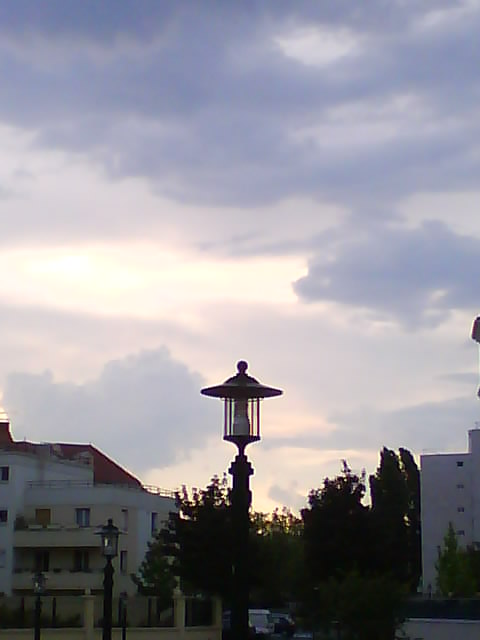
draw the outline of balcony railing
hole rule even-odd
[[[104,574],[103,569],[96,569],[89,571],[74,571],[66,569],[60,570],[51,570],[44,573],[48,591],[63,590],[83,590],[87,589],[96,590],[101,590]],[[16,591],[32,591],[32,569],[24,570],[18,569],[13,573],[12,580],[12,588]]]
[[[172,490],[166,489],[152,485],[138,485],[111,483],[95,483],[91,481],[75,480],[51,480],[49,481],[28,481],[26,484],[29,489],[39,488],[58,489],[86,487],[95,489],[98,488],[118,488],[136,491],[141,491],[167,498],[175,498],[176,490]]]
[[[98,527],[88,527],[52,525],[43,526],[32,524],[22,528],[16,529],[14,535],[13,546],[17,548],[50,548],[48,547],[67,548],[95,548],[99,546]]]

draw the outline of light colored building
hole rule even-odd
[[[100,537],[96,534],[109,517],[121,531],[118,557],[114,559],[114,593],[135,593],[136,587],[131,578],[143,560],[148,543],[157,529],[175,507],[173,493],[145,486],[136,478],[92,445],[54,443],[38,444],[13,440],[8,421],[0,421],[0,592],[6,595],[31,593],[33,573],[40,570],[45,574],[49,594],[81,594],[88,588],[93,593],[101,593],[105,561],[101,554]]]
[[[423,589],[424,593],[434,593],[436,589],[436,572],[435,565],[438,555],[438,548],[441,547],[450,522],[452,522],[459,545],[480,547],[480,427],[468,431],[468,452],[421,455],[421,498]]]

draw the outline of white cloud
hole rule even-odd
[[[12,373],[8,376],[3,397],[3,406],[12,419],[15,436],[20,430],[29,440],[91,442],[137,473],[153,467],[164,467],[188,455],[194,448],[203,447],[213,428],[213,408],[201,398],[200,391],[203,381],[200,375],[192,372],[182,363],[173,360],[165,347],[154,351],[144,351],[106,364],[98,378],[82,384],[55,381],[51,372],[40,374]]]
[[[350,29],[330,29],[310,28],[306,27],[284,35],[275,37],[274,41],[284,54],[307,65],[312,65],[321,67],[330,65],[350,55],[357,53],[361,45],[360,39]]]

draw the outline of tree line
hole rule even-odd
[[[384,447],[380,453],[380,461],[376,472],[368,478],[370,501],[366,503],[367,481],[365,472],[355,474],[345,460],[339,474],[333,478],[325,478],[321,486],[310,491],[306,504],[298,516],[286,509],[267,514],[251,511],[249,556],[246,560],[249,566],[252,606],[283,608],[294,602],[300,616],[309,624],[330,630],[333,625],[341,626],[344,637],[374,640],[393,637],[399,618],[399,605],[406,594],[415,592],[421,575],[420,508],[420,484],[419,471],[411,453],[402,447],[398,452]],[[167,521],[151,543],[135,580],[141,592],[153,594],[167,601],[178,579],[183,593],[201,595],[219,595],[227,608],[231,599],[232,527],[230,515],[230,491],[226,475],[214,476],[206,488],[189,490],[185,486],[176,495],[177,511],[170,513]]]

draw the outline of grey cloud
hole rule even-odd
[[[3,404],[7,412],[16,418],[12,420],[14,432],[23,431],[28,440],[67,441],[73,437],[75,442],[91,442],[137,473],[153,468],[166,467],[187,455],[191,450],[203,447],[216,424],[211,403],[206,402],[199,394],[203,381],[200,375],[191,371],[182,363],[173,359],[165,347],[157,350],[144,351],[106,364],[98,378],[84,384],[56,382],[49,371],[42,374],[13,373],[8,376],[3,398]]]
[[[427,402],[391,411],[378,411],[369,408],[356,410],[348,413],[337,412],[329,417],[330,423],[336,425],[335,429],[327,434],[305,434],[293,437],[271,438],[263,443],[264,448],[274,449],[280,447],[326,450],[349,450],[366,451],[379,450],[384,446],[391,448],[405,447],[417,453],[426,453],[446,451],[461,451],[465,449],[467,431],[474,426],[479,414],[479,402],[473,394],[438,402]]]
[[[293,488],[287,489],[277,485],[272,485],[269,489],[268,496],[271,500],[279,504],[284,505],[291,509],[299,511],[302,507],[306,506],[306,496],[301,495]]]
[[[3,121],[36,131],[38,145],[85,152],[103,165],[110,177],[147,176],[156,190],[180,200],[214,204],[258,204],[296,196],[318,197],[349,203],[395,199],[413,191],[441,185],[450,189],[476,185],[480,169],[475,147],[479,126],[477,117],[479,12],[468,15],[456,28],[417,32],[414,25],[429,10],[461,6],[461,2],[378,2],[361,11],[350,2],[212,3],[208,5],[151,2],[114,4],[110,2],[66,4],[51,0],[42,14],[33,2],[10,3],[0,21],[4,35],[34,32],[42,41],[38,46],[22,39],[5,45],[1,71],[5,78],[0,115]],[[360,52],[323,70],[285,58],[272,44],[272,38],[293,25],[349,27],[365,41]],[[393,137],[385,141],[366,140],[357,147],[334,140],[327,145],[323,139],[293,140],[292,132],[320,125],[329,129],[336,121],[340,135],[343,123],[361,134],[362,121],[355,110],[338,122],[331,115],[363,102],[367,111],[405,94],[417,98],[424,110],[418,115],[411,106],[392,118]],[[89,54],[89,46],[103,41],[110,55],[100,60]],[[52,60],[42,65],[41,54],[50,47],[59,48]],[[137,42],[134,51],[122,43],[121,34],[127,34]],[[64,35],[77,34],[81,42],[69,48]],[[245,212],[246,225],[254,221],[255,214]],[[223,213],[218,209],[209,213],[212,221]],[[77,233],[92,233],[87,223]],[[363,208],[363,218],[371,208]],[[388,116],[378,114],[380,122]]]
[[[452,381],[462,385],[468,386],[472,389],[474,389],[476,384],[478,384],[478,373],[476,374],[472,372],[452,372],[452,373],[439,376],[440,380]]]
[[[319,4],[316,0],[299,0],[293,4],[288,0],[279,0],[264,2],[257,0],[246,0],[240,4],[218,0],[213,0],[201,6],[200,13],[197,3],[178,4],[177,0],[164,0],[160,3],[155,0],[145,0],[141,3],[131,0],[124,0],[119,4],[113,0],[85,0],[81,3],[66,4],[61,0],[46,0],[40,7],[35,0],[18,0],[14,3],[5,3],[0,8],[0,31],[5,33],[28,34],[34,33],[47,34],[51,37],[60,37],[65,33],[82,35],[87,40],[104,40],[109,34],[128,33],[141,38],[169,18],[176,12],[186,13],[193,16],[204,15],[206,11],[210,18],[244,17],[258,21],[276,19],[304,21],[316,21],[333,26],[346,24],[366,28],[407,26],[426,12],[425,6],[415,0],[407,3],[402,0],[371,0],[368,10],[363,11],[347,0]],[[427,11],[461,8],[465,3],[461,0],[430,0]]]
[[[394,319],[411,328],[419,325],[440,324],[452,309],[475,309],[478,299],[478,266],[480,259],[480,240],[454,234],[441,223],[429,222],[416,229],[396,228],[381,226],[369,230],[369,234],[359,232],[358,237],[353,237],[336,247],[336,253],[332,260],[325,247],[317,247],[317,256],[310,264],[308,274],[293,285],[301,299],[309,302],[329,300],[365,309],[380,319]]]
[[[131,0],[124,0],[120,3],[109,0],[85,0],[80,3],[66,3],[61,0],[47,0],[41,4],[32,0],[19,0],[14,3],[3,3],[0,7],[0,33],[22,35],[30,37],[34,34],[40,34],[53,38],[62,38],[66,35],[81,36],[90,41],[99,41],[110,44],[113,37],[119,34],[131,34],[141,39],[153,35],[156,27],[172,15],[173,3],[167,1],[158,3],[154,0],[145,0],[141,3]]]
[[[0,334],[0,350],[3,356],[0,362],[0,387],[6,377],[12,370],[31,372],[35,362],[42,362],[44,367],[60,370],[60,376],[67,370],[75,371],[78,379],[82,380],[92,375],[92,371],[98,371],[106,359],[118,357],[141,348],[150,348],[159,344],[177,345],[180,341],[192,351],[199,342],[199,335],[182,326],[180,322],[156,318],[148,319],[131,316],[117,316],[43,308],[39,306],[20,306],[0,304],[1,329]],[[209,339],[202,335],[202,343]]]

